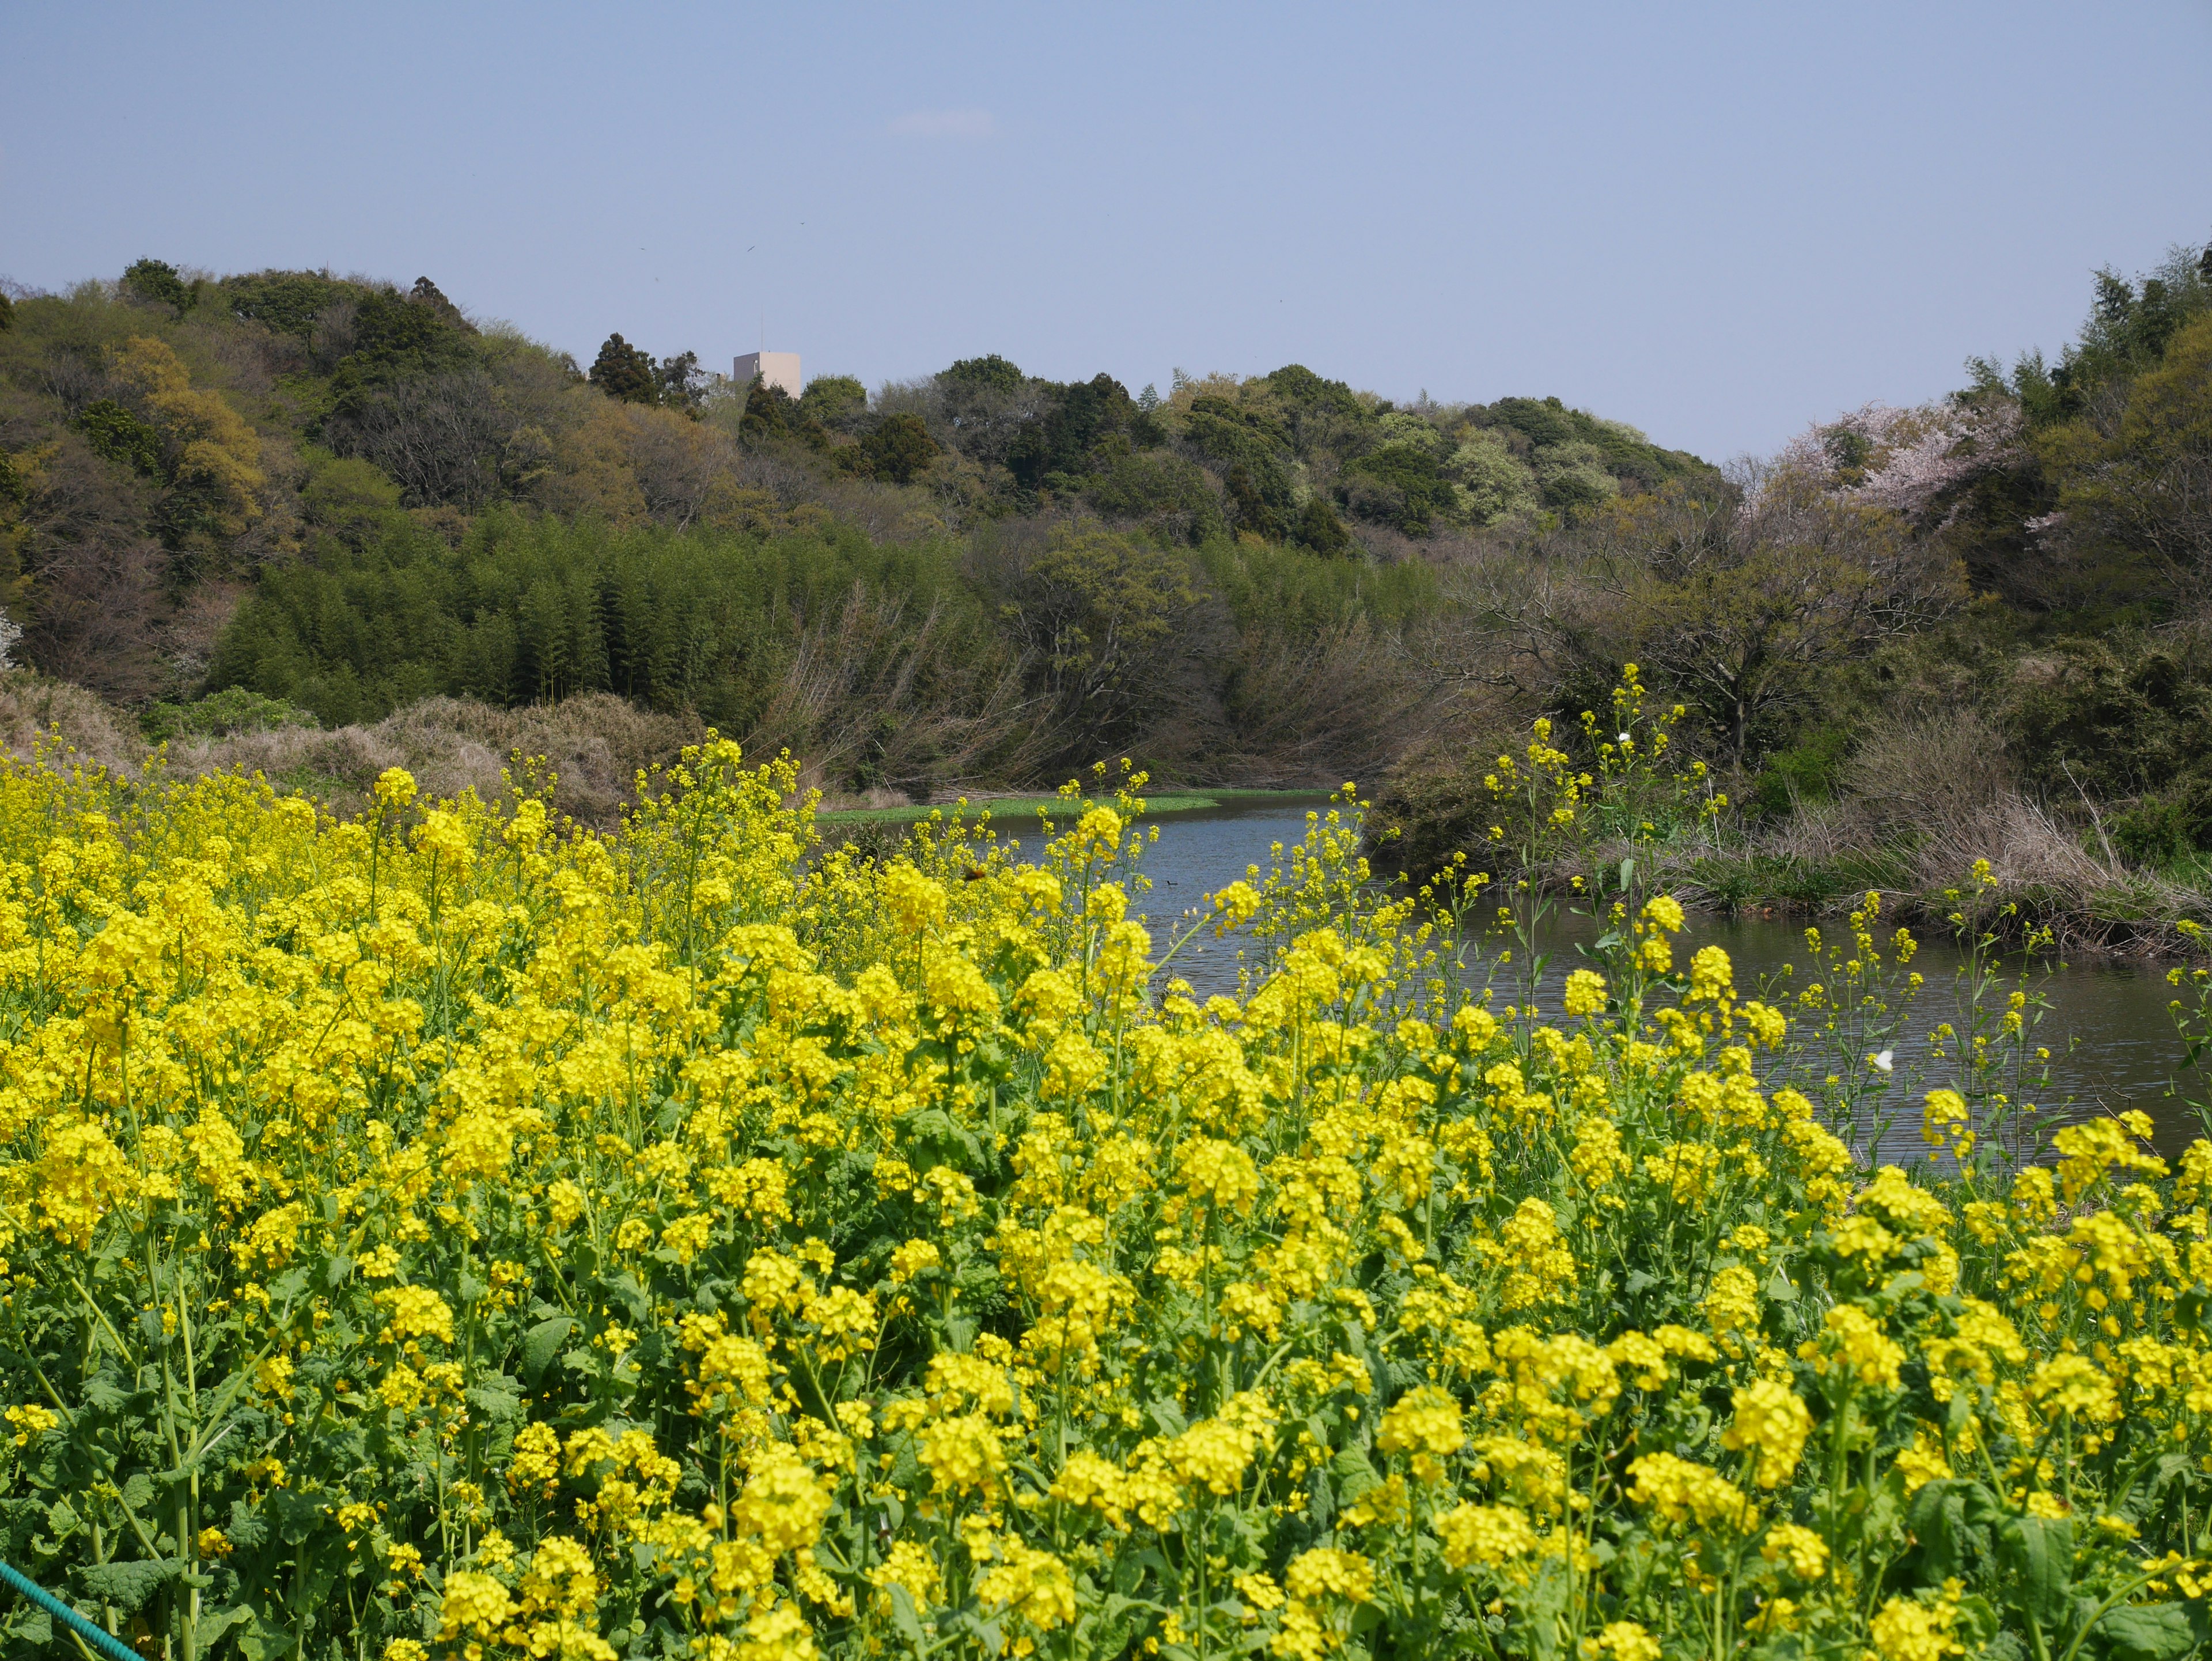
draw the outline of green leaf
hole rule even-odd
[[[1999,1512],[1998,1502],[1983,1483],[1970,1480],[1946,1479],[1927,1482],[1912,1497],[1907,1511],[1907,1528],[1920,1543],[1913,1567],[1915,1584],[1934,1585],[1953,1577],[1970,1579],[1980,1556],[1992,1548],[1990,1523]]]
[[[902,1638],[916,1653],[925,1652],[927,1646],[926,1638],[915,1606],[906,1588],[894,1582],[889,1588],[892,1622]]]
[[[1379,1485],[1381,1479],[1364,1450],[1356,1446],[1345,1448],[1334,1457],[1329,1466],[1340,1503],[1347,1506],[1356,1501],[1360,1496]]]
[[[575,1323],[573,1318],[564,1315],[540,1322],[531,1329],[525,1340],[521,1362],[522,1375],[532,1387],[536,1386],[546,1368],[559,1351]]]
[[[2093,1630],[2092,1640],[2099,1644],[2107,1661],[2179,1661],[2198,1646],[2207,1634],[2204,1613],[2178,1603],[2123,1606],[2107,1612]]]
[[[208,1654],[215,1646],[215,1642],[232,1628],[254,1618],[254,1611],[244,1603],[236,1603],[227,1610],[205,1610],[192,1626],[192,1647],[200,1654]]]
[[[161,1586],[178,1576],[183,1566],[179,1559],[155,1560],[86,1566],[78,1570],[78,1579],[87,1595],[99,1603],[112,1604],[127,1613],[137,1611]]]
[[[274,1661],[294,1650],[294,1635],[270,1623],[258,1612],[249,1610],[247,1621],[237,1640],[239,1649],[247,1661]]]
[[[489,1421],[497,1424],[520,1415],[521,1399],[510,1390],[489,1383],[470,1389],[466,1393],[468,1401],[484,1413]]]
[[[2014,1603],[2043,1627],[2056,1631],[2070,1607],[2070,1585],[2073,1560],[2072,1525],[2069,1519],[2008,1517],[1998,1532],[1998,1556],[2009,1579],[2016,1583]]]

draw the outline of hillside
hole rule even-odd
[[[1625,660],[1683,714],[1675,740],[1730,805],[1678,851],[1681,878],[1717,901],[1834,904],[1868,887],[1931,896],[1984,855],[2029,915],[2069,918],[2077,937],[2133,938],[2139,922],[2212,909],[2212,254],[2191,246],[2140,278],[2100,272],[2081,334],[2056,357],[1972,362],[1956,394],[1919,407],[1872,406],[1814,424],[1771,461],[1723,473],[1555,399],[1401,407],[1301,367],[1129,389],[1109,375],[1055,384],[987,354],[904,384],[821,375],[797,398],[703,374],[690,351],[658,359],[613,333],[588,368],[459,309],[425,278],[408,288],[312,271],[189,277],[150,260],[64,295],[18,295],[0,320],[0,595],[33,679],[0,699],[10,745],[73,710],[86,749],[125,763],[157,736],[190,768],[259,765],[331,800],[356,800],[379,757],[483,783],[507,745],[547,733],[603,819],[631,768],[711,723],[757,751],[788,748],[833,795],[884,803],[1057,782],[1102,756],[1131,756],[1165,783],[1305,784],[1354,777],[1382,786],[1384,862],[1413,871],[1489,849],[1489,767],[1537,719],[1603,708]],[[506,712],[574,709],[533,727]]]
[[[1425,722],[1437,681],[1422,648],[1457,540],[1510,526],[1550,527],[1670,481],[1715,477],[1701,462],[1550,399],[1402,409],[1294,365],[1255,380],[1178,377],[1165,397],[1101,376],[1061,386],[988,355],[872,393],[850,376],[817,377],[799,399],[702,374],[690,352],[657,360],[613,334],[588,370],[501,326],[474,322],[425,278],[409,288],[309,271],[190,277],[149,259],[113,281],[15,301],[0,344],[0,599],[24,631],[18,660],[136,711],[240,687],[329,725],[374,721],[432,695],[511,707],[605,691],[800,751],[832,787],[924,791],[980,780],[1030,782],[1119,747],[1188,776],[1310,780],[1387,765]]]

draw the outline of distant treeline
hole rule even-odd
[[[459,309],[427,278],[408,287],[309,271],[203,277],[143,259],[117,278],[0,307],[0,605],[22,630],[16,658],[163,724],[227,688],[291,721],[371,722],[433,695],[520,708],[599,691],[799,753],[830,788],[930,794],[978,783],[1045,783],[1101,755],[1130,754],[1170,780],[1383,782],[1409,864],[1480,843],[1486,760],[1534,714],[1595,708],[1631,657],[1734,800],[1735,824],[1856,847],[1905,835],[1899,812],[1867,806],[1873,774],[1936,751],[1901,731],[1934,708],[1999,759],[1997,783],[2059,827],[2174,872],[2212,846],[2212,752],[2191,737],[2212,700],[2212,264],[2192,246],[2141,278],[2100,273],[2081,335],[2055,358],[1971,363],[1959,392],[1922,407],[1873,406],[1815,424],[1769,461],[1723,471],[1553,398],[1398,405],[1293,363],[1260,377],[1184,374],[1133,391],[1108,374],[1060,384],[986,353],[906,383],[818,375],[797,396],[703,373],[690,350],[656,355],[612,332],[588,367]]]
[[[1294,365],[1259,379],[1183,376],[1134,394],[1109,375],[1059,385],[988,355],[871,392],[851,376],[817,376],[799,398],[702,374],[691,352],[658,358],[613,333],[587,370],[505,327],[471,321],[426,278],[408,288],[302,271],[199,277],[144,259],[115,280],[14,303],[0,344],[0,601],[23,627],[29,662],[125,703],[176,703],[235,685],[332,723],[372,721],[433,693],[519,704],[602,689],[803,750],[834,783],[927,791],[978,779],[1019,780],[1124,747],[1188,776],[1320,777],[1386,767],[1414,740],[1447,729],[1455,699],[1436,650],[1453,538],[1561,525],[1672,482],[1721,483],[1704,464],[1551,399],[1403,408]]]

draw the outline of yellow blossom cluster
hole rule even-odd
[[[1481,993],[1461,913],[1372,890],[1354,795],[1171,930],[1144,921],[1140,776],[1069,798],[1032,855],[959,813],[928,819],[890,857],[821,849],[792,763],[754,765],[716,739],[643,784],[629,821],[606,837],[560,823],[525,780],[505,800],[428,802],[395,770],[359,819],[335,820],[254,779],[119,779],[56,754],[0,768],[0,1490],[26,1571],[167,1654],[789,1661],[889,1655],[1534,1656],[1636,1661],[1751,1647],[1924,1661],[1959,1653],[2133,1655],[2203,1629],[2201,1530],[2212,1505],[2212,1144],[2159,1153],[2132,1116],[2060,1129],[2047,1164],[1999,1165],[1962,1090],[1927,1099],[1943,1169],[1881,1167],[1832,1114],[1782,1009],[1741,999],[1724,951],[1677,951],[1686,914],[1665,893],[1623,895],[1611,955],[1565,977],[1560,1022]],[[1497,771],[1498,800],[1532,803],[1553,850],[1623,802],[1664,741],[1632,677],[1579,761],[1544,733]],[[1250,969],[1237,995],[1200,1001],[1174,973],[1199,933],[1243,931]]]

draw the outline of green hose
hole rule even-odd
[[[110,1661],[144,1661],[139,1652],[88,1621],[9,1565],[0,1561],[0,1581],[15,1590]]]

